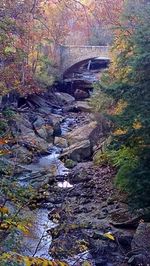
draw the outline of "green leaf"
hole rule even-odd
[[[16,53],[16,48],[14,47],[7,46],[4,51],[5,51],[6,54],[11,53]]]

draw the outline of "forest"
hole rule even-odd
[[[0,0],[0,7],[0,266],[129,266],[150,266],[150,0]]]

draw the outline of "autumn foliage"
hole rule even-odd
[[[107,0],[103,0],[100,5],[98,1],[94,0],[90,1],[61,0],[49,0],[45,1],[27,0],[22,1],[12,0],[2,0],[0,6],[0,91],[0,95],[4,95],[8,93],[12,90],[15,90],[23,95],[31,94],[40,92],[41,85],[50,86],[54,81],[55,76],[57,76],[59,67],[59,45],[64,44],[87,44],[90,37],[96,24],[100,28],[104,24],[111,24],[116,25],[122,8],[123,0],[117,0],[113,1]]]

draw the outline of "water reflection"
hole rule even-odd
[[[49,254],[49,250],[51,242],[52,239],[50,234],[46,231],[49,229],[58,226],[48,219],[48,215],[49,211],[47,209],[43,209],[39,208],[41,209],[31,210],[26,210],[21,214],[28,218],[30,216],[32,220],[32,225],[29,229],[29,234],[24,236],[23,238],[22,247],[22,251],[23,255],[29,256],[42,257],[47,259],[51,259],[51,257]]]

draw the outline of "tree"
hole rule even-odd
[[[129,194],[131,203],[137,207],[150,207],[150,199],[149,195],[150,191],[150,167],[149,163],[150,155],[150,108],[149,104],[150,98],[150,93],[149,89],[150,83],[149,75],[150,71],[150,31],[149,27],[150,13],[150,2],[138,1],[138,3],[134,1],[128,1],[128,5],[126,6],[124,15],[116,32],[116,37],[114,42],[112,56],[112,63],[108,73],[104,78],[101,91],[113,99],[115,108],[109,108],[108,114],[109,114],[114,124],[113,133],[113,140],[111,148],[111,151],[114,163],[118,167],[117,180],[118,185],[126,190]]]

